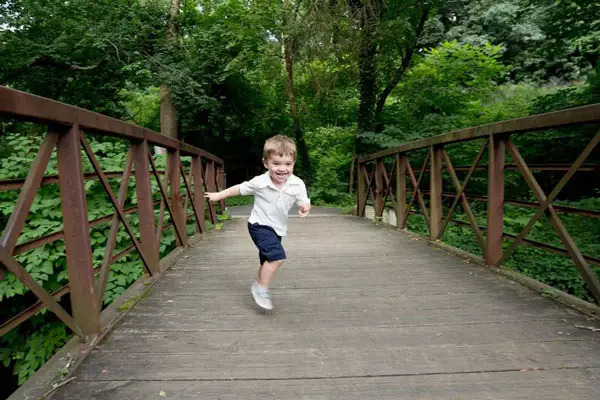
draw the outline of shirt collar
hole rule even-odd
[[[268,186],[276,190],[280,190],[273,184],[269,175],[269,171],[266,171],[260,178],[260,187],[264,187]],[[302,180],[293,174],[291,174],[289,178],[287,180],[282,190],[284,190],[289,187],[287,186],[296,185],[300,185]]]

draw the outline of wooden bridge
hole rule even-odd
[[[548,215],[566,248],[545,245],[546,249],[573,258],[593,297],[599,290],[593,267],[598,255],[582,254],[561,222],[558,213],[574,212],[596,219],[596,211],[568,209],[551,203],[575,172],[597,173],[598,168],[583,164],[600,139],[595,132],[573,164],[551,166],[566,173],[548,196],[530,171],[548,166],[526,166],[508,135],[528,131],[600,122],[600,105],[467,130],[369,156],[361,160],[357,214],[363,216],[371,200],[377,220],[390,204],[398,217],[398,228],[357,216],[341,215],[316,207],[309,218],[290,218],[290,236],[283,240],[289,258],[277,274],[272,288],[275,310],[268,314],[256,312],[248,288],[257,271],[257,253],[248,236],[243,210],[219,230],[209,230],[203,225],[205,217],[216,224],[216,207],[203,204],[203,191],[224,187],[223,160],[206,152],[115,120],[0,87],[0,115],[48,124],[51,128],[29,177],[21,182],[0,181],[4,188],[23,188],[0,242],[0,266],[19,277],[41,301],[0,325],[0,335],[16,327],[46,306],[78,335],[12,398],[95,399],[207,399],[256,398],[356,399],[373,398],[436,399],[594,399],[600,398],[600,340],[596,306],[549,289],[540,295],[543,285],[500,268],[510,249],[503,249],[502,206],[508,202],[504,197],[503,170],[520,169],[539,203],[520,202]],[[124,172],[109,174],[128,177],[135,166],[137,206],[125,209],[125,188],[117,196],[104,184],[116,212],[100,221],[87,221],[83,179],[108,180],[82,132],[126,138],[133,143]],[[63,197],[64,231],[25,243],[17,241],[39,185],[58,183]],[[65,240],[69,285],[49,294],[15,258],[19,253],[58,239]],[[148,273],[111,306],[101,311],[101,302],[110,266],[120,255],[137,250]],[[460,201],[485,257],[464,256],[438,242]],[[103,264],[93,267],[88,235],[89,225],[111,222],[113,227],[122,224],[132,239],[132,247],[115,254],[112,230]],[[490,178],[486,228],[471,213],[466,188],[472,175],[483,167]],[[485,140],[472,166],[454,168],[445,147],[464,140]],[[166,217],[180,247],[159,263],[158,244]],[[428,227],[429,237],[417,236],[403,229],[416,201]],[[168,148],[167,172],[159,172],[148,149],[152,144]],[[54,146],[58,148],[59,176],[45,178],[42,173]],[[84,174],[77,156],[80,144],[94,165],[94,176]],[[453,197],[443,191],[442,160],[457,191]],[[417,176],[408,159],[409,152],[426,150]],[[137,212],[140,232],[137,236],[124,215]],[[526,239],[526,227],[513,243],[544,246]],[[150,177],[158,182],[160,201],[152,197]],[[491,152],[486,166],[478,165],[487,147]],[[512,156],[513,165],[504,165],[505,146]],[[188,237],[187,220],[193,221],[196,235]],[[60,298],[70,293],[71,309]],[[468,171],[462,183],[455,172]],[[443,198],[450,198],[453,205],[444,207]]]

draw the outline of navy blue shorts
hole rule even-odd
[[[260,266],[266,261],[272,262],[286,259],[286,255],[281,243],[281,236],[277,235],[273,228],[255,223],[254,224],[248,223],[248,227],[249,233],[259,252]]]

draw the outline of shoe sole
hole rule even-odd
[[[258,313],[264,314],[266,315],[270,315],[272,314],[274,310],[272,309],[263,308],[263,307],[254,302],[254,307]]]
[[[256,298],[253,292],[251,290],[251,295],[255,305],[262,311],[263,311],[267,312],[272,311],[273,308],[267,308],[260,305],[256,299]]]

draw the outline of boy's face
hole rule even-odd
[[[263,163],[265,167],[269,172],[270,177],[272,181],[275,185],[283,185],[292,173],[295,161],[291,155],[285,155],[271,154],[267,160],[263,159]]]

